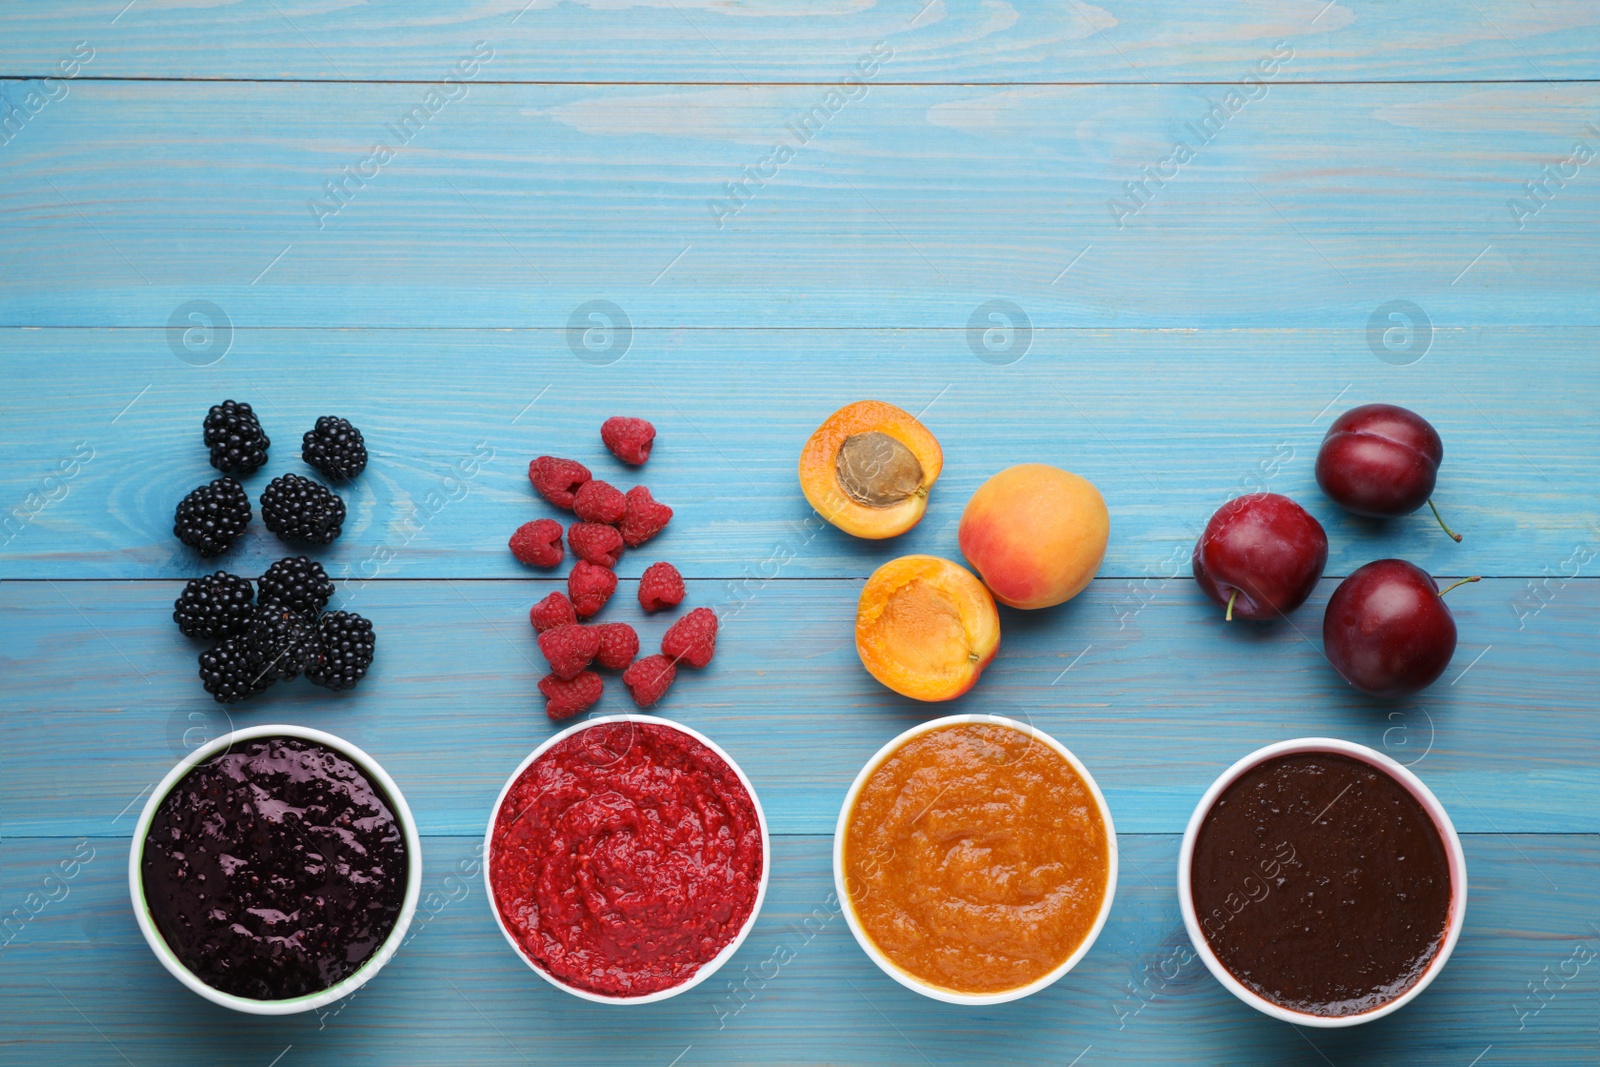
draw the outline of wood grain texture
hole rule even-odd
[[[668,1002],[622,1009],[582,1002],[539,981],[513,953],[493,924],[480,880],[445,881],[472,860],[475,840],[426,837],[424,899],[414,937],[375,980],[334,1011],[273,1020],[238,1016],[195,997],[164,973],[143,942],[128,912],[125,839],[100,837],[65,900],[46,906],[0,954],[0,990],[10,1011],[0,1048],[6,1062],[151,1065],[280,1064],[743,1064],[1069,1064],[1220,1064],[1268,1067],[1402,1063],[1419,1067],[1462,1067],[1492,1048],[1479,1063],[1571,1065],[1594,1063],[1594,962],[1535,998],[1529,991],[1585,946],[1591,959],[1600,948],[1591,905],[1600,888],[1600,840],[1591,835],[1469,835],[1465,840],[1471,885],[1466,931],[1437,983],[1405,1010],[1376,1023],[1340,1032],[1304,1031],[1266,1019],[1238,1002],[1207,974],[1186,944],[1173,890],[1178,837],[1125,835],[1119,840],[1124,872],[1109,922],[1087,957],[1055,986],[1024,1001],[982,1009],[954,1009],[904,990],[872,966],[834,909],[827,837],[780,837],[775,843],[775,878],[753,935],[724,970],[702,986]],[[8,840],[0,848],[7,908],[80,844],[76,838]]]
[[[1100,581],[1061,611],[1003,614],[1001,652],[978,686],[960,700],[933,706],[895,697],[861,670],[852,640],[858,581],[774,581],[735,601],[719,583],[692,581],[686,603],[716,606],[726,617],[715,661],[702,672],[683,670],[660,711],[716,738],[752,776],[776,833],[830,833],[848,785],[867,758],[899,731],[936,714],[983,710],[1029,720],[1081,756],[1106,793],[1120,831],[1180,832],[1202,791],[1227,765],[1259,746],[1288,737],[1329,735],[1359,740],[1414,765],[1466,831],[1600,832],[1600,739],[1593,728],[1597,654],[1591,639],[1600,581],[1573,581],[1521,630],[1511,604],[1525,582],[1490,579],[1451,594],[1462,641],[1447,677],[1416,698],[1391,705],[1367,700],[1348,688],[1322,659],[1320,620],[1334,582],[1326,580],[1289,626],[1230,626],[1187,578],[1129,590],[1135,583]],[[230,728],[276,722],[311,724],[346,737],[385,762],[429,833],[481,834],[494,798],[519,761],[553,731],[534,685],[545,670],[525,614],[556,582],[382,581],[344,592],[341,602],[373,619],[379,642],[374,672],[355,692],[336,696],[299,681],[222,711],[202,690],[194,673],[199,648],[169,621],[176,582],[5,582],[0,591],[8,631],[0,728],[0,834],[103,835],[113,816],[195,745]],[[649,651],[668,622],[643,617],[627,581],[600,618],[633,622]],[[596,714],[633,709],[626,693],[612,677]]]
[[[159,327],[189,299],[213,300],[240,326],[565,327],[579,303],[602,297],[622,306],[634,327],[931,327],[962,331],[980,304],[1000,298],[1022,307],[1034,327],[1327,328],[1363,332],[1376,307],[1399,298],[1418,304],[1437,327],[1599,325],[1600,262],[1587,252],[1600,212],[1592,164],[1564,163],[1600,116],[1600,85],[1270,85],[1203,139],[1195,132],[1229,92],[1216,86],[878,87],[851,104],[814,87],[478,85],[425,120],[406,145],[390,129],[427,95],[417,84],[77,82],[3,146],[9,180],[0,189],[0,325]],[[787,128],[814,107],[840,108],[800,147]],[[1553,165],[1570,177],[1545,188],[1537,214],[1526,187]],[[1149,166],[1169,176],[1130,199]],[[1195,151],[1184,165],[1169,160],[1179,140]]]
[[[0,412],[0,577],[187,577],[222,566],[253,576],[287,550],[256,521],[240,546],[208,565],[171,536],[172,509],[188,490],[214,477],[199,432],[206,408],[229,396],[255,403],[273,443],[269,468],[245,480],[254,499],[273,475],[300,470],[299,437],[322,413],[344,414],[365,431],[373,457],[366,475],[345,492],[351,513],[340,541],[317,554],[337,577],[528,577],[505,548],[515,526],[551,511],[533,494],[524,472],[535,454],[571,455],[622,486],[643,482],[677,511],[673,525],[644,551],[623,558],[625,576],[662,557],[692,576],[758,583],[770,577],[863,578],[883,561],[911,551],[959,558],[955,532],[965,500],[991,474],[1018,461],[1048,461],[1089,477],[1107,497],[1114,529],[1102,576],[1141,581],[1188,573],[1188,553],[1211,512],[1232,494],[1268,489],[1300,499],[1330,531],[1329,575],[1341,575],[1374,558],[1396,554],[1438,573],[1533,577],[1542,582],[1595,570],[1574,550],[1600,551],[1600,423],[1595,330],[1440,329],[1421,362],[1397,367],[1375,358],[1362,331],[1038,331],[1020,363],[995,367],[973,356],[963,331],[732,330],[639,331],[620,363],[593,368],[574,357],[563,332],[239,330],[221,363],[196,368],[175,357],[162,330],[0,330],[7,381]],[[838,406],[870,396],[918,413],[943,444],[945,467],[924,521],[907,535],[887,542],[862,542],[821,523],[801,498],[794,470],[803,441]],[[1447,449],[1435,501],[1467,539],[1452,544],[1425,513],[1385,524],[1346,515],[1319,492],[1312,475],[1316,450],[1329,423],[1344,408],[1381,399],[1414,407],[1437,425]],[[609,414],[646,415],[660,428],[659,447],[647,468],[627,469],[602,449],[597,426]],[[46,482],[80,444],[94,454],[71,480]]]
[[[126,0],[44,3],[8,15],[8,31],[0,41],[0,71],[44,76],[79,39],[94,43],[93,76],[206,79],[437,80],[479,41],[493,42],[495,54],[488,77],[517,81],[785,82],[836,80],[880,40],[895,49],[889,79],[925,82],[1125,82],[1238,79],[1278,40],[1292,39],[1301,58],[1287,77],[1297,80],[1594,78],[1600,71],[1600,15],[1585,0],[1445,0],[1422,7],[1369,0],[1255,0],[1069,0],[880,0],[634,3],[489,0],[447,9],[421,0],[398,0],[380,5],[277,0],[270,4],[214,3],[183,6],[143,0],[123,11]],[[197,46],[173,48],[174,40],[197,41]]]
[[[1574,954],[1600,952],[1600,734],[1595,725],[1600,268],[1594,255],[1600,139],[1600,8],[1589,0],[1193,0],[480,0],[457,7],[415,0],[77,0],[8,6],[0,17],[0,885],[0,1063],[187,1065],[642,1063],[1450,1065],[1594,1064],[1597,971]],[[648,648],[666,621],[640,618],[630,581],[649,560],[671,558],[726,623],[716,662],[681,677],[660,711],[714,736],[752,775],[776,836],[771,894],[755,934],[719,979],[675,1001],[616,1012],[575,1001],[530,976],[495,930],[478,881],[459,882],[504,776],[547,735],[525,608],[557,583],[510,560],[506,535],[538,514],[524,466],[544,452],[576,456],[610,481],[648,483],[677,513],[665,535],[627,559],[613,617],[638,623]],[[428,837],[418,931],[379,979],[335,1013],[266,1021],[215,1010],[161,973],[127,911],[126,835],[146,791],[188,749],[225,729],[277,720],[324,727],[371,750],[400,782]],[[1179,830],[1213,776],[1250,748],[1309,733],[1350,737],[1414,765],[1464,830],[1471,884],[1466,934],[1438,984],[1401,1014],[1345,1033],[1294,1031],[1245,1009],[1187,957],[1173,889]],[[915,996],[876,972],[832,909],[828,838],[847,783],[879,744],[929,715],[966,709],[1023,716],[1070,745],[1100,780],[1121,831],[1123,874],[1110,925],[1074,974],[1026,1002],[965,1013]],[[322,413],[352,417],[373,448],[340,542],[317,553],[380,634],[376,670],[357,692],[334,696],[299,682],[224,712],[203,693],[169,609],[183,579],[219,565],[252,576],[286,551],[260,528],[210,566],[180,549],[169,528],[180,495],[211,476],[198,435],[204,409],[230,395],[256,404],[275,443],[267,477],[299,470],[298,437]],[[960,507],[987,475],[1029,459],[1085,474],[1107,495],[1114,531],[1102,576],[1069,606],[1004,616],[1002,653],[973,693],[937,708],[896,699],[859,669],[850,636],[858,585],[883,560],[914,550],[955,557]],[[1486,580],[1450,594],[1462,642],[1444,680],[1399,705],[1366,702],[1336,678],[1320,654],[1320,613],[1339,575],[1385,555]],[[869,396],[918,412],[944,445],[946,466],[923,524],[891,543],[859,543],[818,522],[794,484],[799,445],[832,409]],[[1290,626],[1224,626],[1187,576],[1193,538],[1223,499],[1260,488],[1294,495],[1329,529],[1329,575]],[[1422,515],[1381,525],[1343,515],[1316,490],[1311,467],[1324,428],[1342,408],[1377,399],[1413,406],[1440,427],[1447,451],[1436,499],[1467,540],[1451,544]],[[651,466],[634,473],[603,455],[595,428],[609,414],[646,415],[662,430]],[[96,857],[34,917],[47,870],[79,848]],[[593,300],[616,304],[628,329],[585,333]],[[599,711],[631,707],[614,680]],[[463,88],[442,79],[476,52]],[[1241,81],[1277,54],[1260,90]]]

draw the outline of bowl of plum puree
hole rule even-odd
[[[1212,784],[1194,810],[1182,841],[1178,867],[1180,910],[1193,947],[1216,979],[1239,999],[1266,1015],[1302,1026],[1332,1028],[1358,1025],[1390,1015],[1421,994],[1445,966],[1462,931],[1468,894],[1462,844],[1444,807],[1420,779],[1400,763],[1363,745],[1331,738],[1301,738],[1265,746],[1235,763]]]
[[[172,769],[153,790],[135,827],[128,869],[133,908],[141,932],[160,963],[189,990],[231,1010],[258,1015],[286,1015],[322,1008],[364,985],[383,967],[403,941],[419,900],[422,850],[411,811],[393,780],[367,752],[331,734],[298,726],[266,725],[230,732],[196,749]]]
[[[485,877],[491,911],[505,939],[537,975],[576,998],[607,1004],[644,1004],[675,997],[710,977],[737,951],[757,919],[767,887],[772,854],[767,825],[751,781],[725,751],[699,732],[655,716],[631,714],[591,718],[549,737],[513,770],[491,812],[485,838]]]

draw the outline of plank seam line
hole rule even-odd
[[[1033,333],[1095,333],[1116,335],[1144,333],[1229,334],[1317,334],[1364,335],[1364,327],[1319,325],[1271,327],[1181,324],[1130,326],[1033,325]],[[966,334],[966,326],[895,325],[823,326],[695,325],[689,324],[637,325],[632,326],[634,334],[695,332],[738,333],[887,333],[891,332]],[[564,336],[566,325],[382,326],[324,325],[264,325],[234,322],[233,329],[266,332],[426,333],[431,332],[477,333],[547,333]],[[1434,325],[1433,334],[1464,334],[1483,331],[1542,333],[1600,329],[1600,323],[1487,322],[1479,324]],[[0,322],[0,330],[26,332],[50,330],[71,331],[122,331],[164,334],[168,327],[164,325],[117,324],[72,324]]]
[[[953,88],[1112,87],[1238,86],[1244,83],[1236,79],[1128,80],[1049,80],[873,81],[877,88]],[[437,78],[395,79],[302,77],[298,78],[188,77],[148,75],[80,75],[75,82],[129,83],[335,85],[406,85],[423,86],[437,84]],[[832,80],[798,81],[656,80],[475,79],[473,85],[576,87],[704,87],[831,88],[837,84]],[[1600,77],[1566,77],[1562,78],[1475,78],[1309,79],[1273,82],[1274,87],[1370,85],[1548,85],[1600,83]],[[54,71],[42,74],[0,74],[0,81],[37,81],[57,76]]]

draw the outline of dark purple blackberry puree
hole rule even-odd
[[[386,795],[348,758],[318,743],[287,737],[251,739],[195,767],[163,799],[151,824],[142,855],[142,881],[150,912],[165,942],[185,966],[210,987],[242,997],[267,1001],[321,992],[352,974],[378,949],[395,925],[407,888],[407,849]]]

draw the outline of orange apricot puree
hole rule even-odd
[[[1019,729],[998,724],[970,723],[947,726],[916,736],[889,755],[865,780],[847,822],[843,855],[847,895],[857,919],[874,945],[897,967],[924,982],[959,993],[980,994],[1017,989],[1049,973],[1070,957],[1092,929],[1108,887],[1109,850],[1104,822],[1087,783],[1056,750]]]

